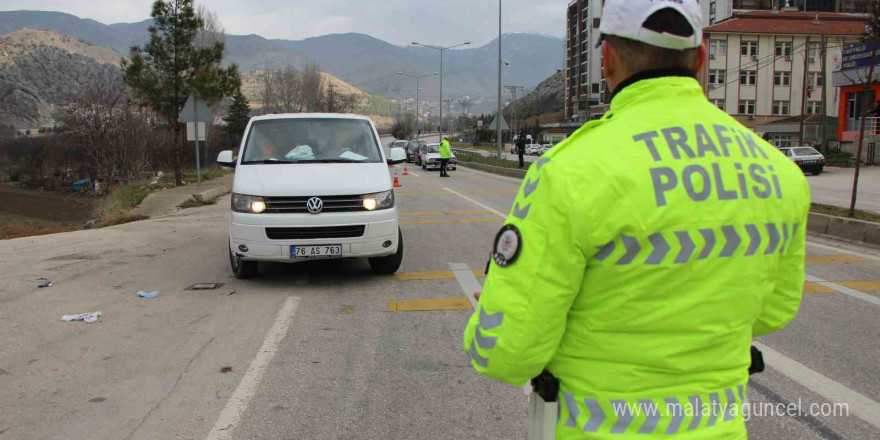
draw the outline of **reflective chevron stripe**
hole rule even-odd
[[[739,385],[705,394],[658,399],[654,398],[645,398],[632,400],[585,398],[581,399],[570,392],[563,392],[564,399],[560,399],[560,414],[566,414],[565,418],[560,417],[558,421],[560,429],[567,428],[578,429],[582,432],[614,434],[655,434],[673,435],[689,431],[708,430],[743,418],[744,386]],[[686,419],[690,421],[684,429]]]
[[[711,258],[729,258],[739,255],[747,257],[784,253],[790,247],[798,228],[797,224],[771,224],[762,225],[748,224],[739,226],[727,225],[714,229],[707,228],[690,231],[656,232],[645,237],[622,235],[618,239],[597,247],[594,259],[599,262],[613,261],[615,265],[622,266],[637,264],[653,265],[672,264],[685,264],[693,261],[695,252],[697,261]],[[702,243],[696,243],[694,237],[701,237]],[[676,255],[674,259],[669,257],[671,253]],[[762,230],[766,230],[766,235],[762,235]]]
[[[489,330],[498,327],[502,324],[504,317],[504,313],[500,312],[490,315],[480,306],[479,313],[479,322],[475,327],[475,336],[471,343],[471,347],[466,352],[470,361],[484,368],[488,368],[489,358],[481,356],[477,350],[477,345],[480,349],[487,350],[494,349],[499,337],[491,336],[485,336],[481,330]]]

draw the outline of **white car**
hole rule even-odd
[[[434,143],[430,144],[427,144],[426,149],[427,154],[424,155],[422,169],[429,170],[435,169],[439,170],[441,166],[441,160],[439,152],[439,143]],[[447,167],[448,172],[456,170],[456,157],[453,152]]]
[[[542,155],[548,152],[552,149],[553,145],[551,144],[546,144],[542,145],[540,154]]]
[[[399,148],[392,149],[387,159],[377,132],[369,118],[363,116],[331,114],[279,114],[252,118],[246,129],[238,158],[234,160],[232,150],[219,153],[218,164],[235,168],[229,228],[229,256],[234,276],[243,279],[257,275],[259,262],[299,262],[315,259],[368,258],[374,273],[385,274],[396,272],[402,263],[403,243],[388,165],[405,162],[405,152]]]
[[[795,147],[787,148],[780,148],[780,151],[797,164],[803,171],[810,172],[814,175],[819,175],[824,171],[825,161],[825,157],[818,151],[811,147]]]
[[[542,146],[539,144],[530,144],[528,145],[527,145],[525,150],[525,154],[532,155],[540,155],[541,153]]]

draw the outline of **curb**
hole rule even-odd
[[[857,243],[866,243],[877,246],[880,245],[880,223],[871,222],[816,213],[809,213],[807,229],[811,232],[826,235]]]
[[[525,178],[527,171],[526,169],[514,169],[482,164],[477,163],[465,162],[461,160],[457,160],[457,165],[486,172],[509,177],[519,178],[521,179]]]
[[[218,198],[231,192],[231,185],[225,185],[225,186],[214,188],[200,192],[201,193],[194,193],[192,196],[193,199],[200,202],[206,202],[211,201]]]

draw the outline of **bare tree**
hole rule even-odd
[[[303,107],[301,96],[302,90],[300,72],[294,67],[288,66],[273,74],[277,88],[277,100],[282,112],[292,113],[301,112]]]
[[[321,111],[324,105],[324,79],[317,65],[310,65],[301,73],[302,97],[302,101],[304,105],[304,111],[313,112]]]
[[[145,108],[137,107],[132,104],[130,94],[126,87],[119,81],[106,78],[100,78],[87,85],[82,93],[70,99],[69,103],[58,108],[55,117],[62,125],[66,136],[82,146],[84,154],[99,177],[111,180],[131,181],[149,165],[150,152],[161,145],[161,130],[157,130],[152,121],[158,120],[158,116]]]
[[[202,25],[196,37],[194,44],[198,49],[211,47],[216,43],[221,43],[225,44],[225,29],[219,19],[217,13],[210,11],[204,4],[198,5],[196,14],[202,21]]]
[[[870,6],[869,13],[864,33],[861,38],[861,44],[870,47],[870,58],[867,72],[860,68],[853,69],[851,73],[842,72],[851,82],[862,84],[865,97],[869,97],[873,84],[880,79],[876,68],[878,52],[878,45],[880,45],[880,2],[872,1]],[[855,213],[860,172],[861,159],[863,148],[867,116],[873,102],[868,102],[868,99],[862,99],[862,104],[859,110],[860,124],[856,152],[855,168],[849,213],[849,217],[854,217]],[[875,125],[872,130],[876,135],[877,126]]]

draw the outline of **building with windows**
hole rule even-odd
[[[708,46],[709,60],[702,76],[708,99],[753,130],[778,121],[801,115],[820,115],[836,118],[839,110],[839,92],[831,83],[833,59],[845,45],[857,41],[865,28],[865,15],[824,12],[778,11],[773,10],[742,12],[705,29],[705,39]],[[773,142],[778,146],[784,146],[800,140],[799,128],[788,136],[785,132],[774,132]],[[817,138],[804,137],[805,142],[820,142],[836,139],[836,134],[819,130]],[[826,127],[825,118],[816,118],[818,127]],[[804,131],[816,137],[816,132]]]
[[[868,0],[708,0],[707,25],[713,25],[738,13],[759,10],[794,10],[808,12],[837,12],[860,13],[867,12]]]
[[[864,127],[864,139],[861,159],[865,163],[872,165],[880,163],[880,45],[874,48],[869,44],[854,44],[845,47],[837,53],[833,64],[833,85],[839,87],[840,99],[837,132],[842,150],[849,152],[855,155],[862,127],[862,115],[865,114]],[[876,50],[874,72],[870,70],[872,48]],[[867,91],[864,85],[870,79],[871,85]]]

